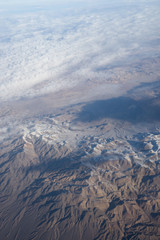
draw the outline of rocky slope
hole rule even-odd
[[[114,121],[107,119],[86,123],[78,121],[73,107],[62,114],[44,116],[27,124],[21,125],[21,131],[14,137],[3,140],[1,145],[0,166],[1,173],[0,178],[0,225],[1,239],[11,240],[30,239],[36,240],[45,239],[122,239],[160,239],[160,233],[160,133],[159,124],[155,124],[153,132],[145,131],[147,124],[137,124],[135,128],[132,123],[124,121]]]

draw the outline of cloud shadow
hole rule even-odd
[[[119,98],[115,98],[104,100],[99,100],[89,103],[86,104],[78,114],[76,119],[77,121],[86,122],[90,122],[99,120],[107,118],[126,121],[134,123],[143,122],[145,122],[160,121],[160,105],[157,100],[159,100],[158,98],[138,100],[135,100],[129,97],[117,97]]]

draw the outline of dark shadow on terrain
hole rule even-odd
[[[160,91],[160,79],[156,80],[158,81],[152,82],[147,83],[149,82],[142,82],[140,85],[136,86],[130,90],[129,89],[128,94],[134,94],[134,92],[137,96],[137,92],[139,92],[143,93],[143,91],[147,90],[148,92],[152,90],[153,91],[154,91],[155,96],[158,96]]]
[[[86,104],[78,115],[76,119],[78,121],[84,122],[88,122],[95,121],[107,118],[121,120],[130,122],[135,123],[141,122],[145,122],[160,121],[160,103],[158,103],[159,98],[147,99],[139,100],[135,100],[129,97],[117,97],[119,98],[115,98],[104,100],[99,100]]]
[[[81,158],[73,159],[74,158],[69,156],[67,157],[57,159],[53,157],[53,158],[42,160],[44,161],[40,163],[26,168],[25,170],[26,172],[26,176],[27,176],[29,172],[38,171],[42,173],[46,172],[61,171],[61,172],[65,171],[65,172],[77,169],[79,169],[81,162],[78,160]]]

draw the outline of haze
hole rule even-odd
[[[160,2],[156,0],[123,0],[103,1],[77,0],[73,1],[56,0],[39,1],[1,0],[0,5],[0,182],[0,240],[129,240],[160,240],[160,82]]]

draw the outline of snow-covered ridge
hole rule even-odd
[[[135,162],[148,168],[157,161],[159,160],[160,154],[160,133],[157,128],[157,131],[153,133],[141,133],[131,136],[126,139],[125,137],[108,137],[107,133],[103,134],[99,132],[96,133],[93,128],[92,131],[85,126],[77,126],[72,123],[68,120],[52,118],[47,117],[42,120],[35,121],[35,123],[30,126],[21,126],[23,134],[23,139],[26,144],[31,144],[35,145],[41,143],[52,146],[59,151],[59,157],[61,154],[61,149],[63,148],[68,149],[69,152],[81,152],[81,162],[86,164],[86,161],[106,161],[111,160],[115,161],[119,159],[124,159],[129,162]]]

